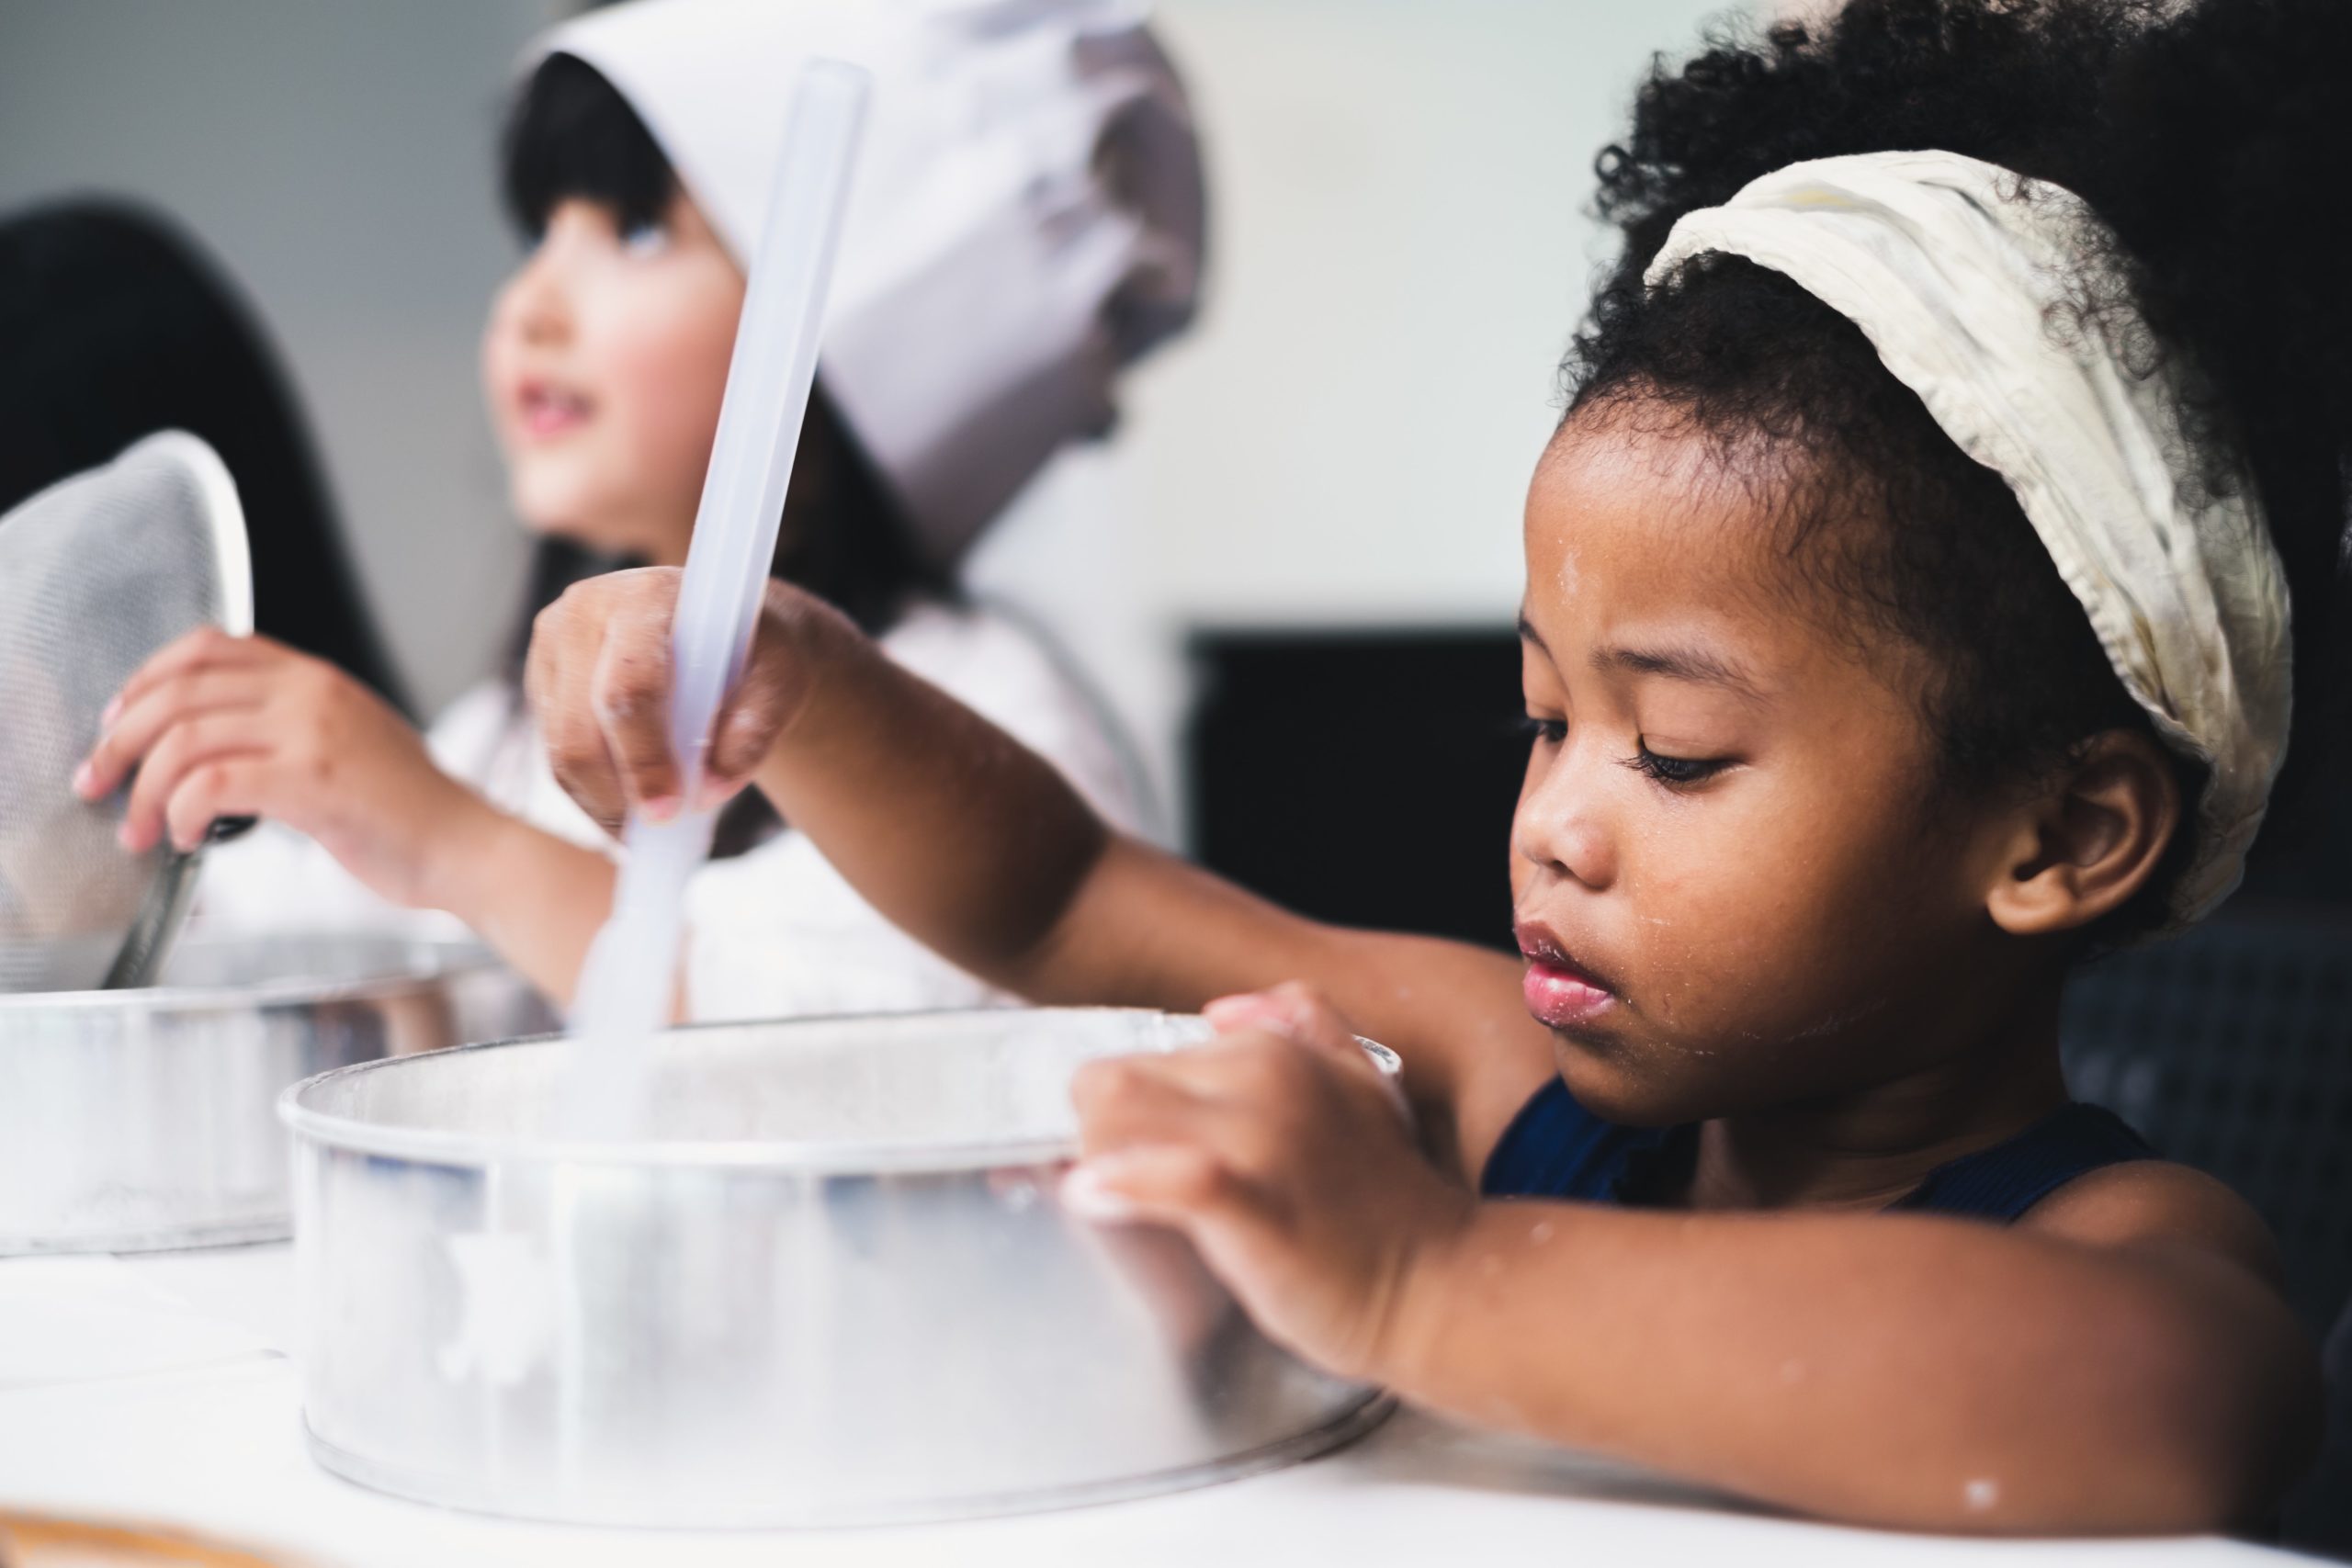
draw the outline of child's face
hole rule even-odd
[[[1983,904],[1987,858],[1981,836],[1929,816],[1932,746],[1917,709],[1915,654],[1840,631],[1816,611],[1766,514],[1711,448],[1690,437],[1639,434],[1584,413],[1563,431],[1534,477],[1525,518],[1524,699],[1538,729],[1514,822],[1512,867],[1531,1010],[1554,1029],[1563,1072],[1580,1100],[1616,1120],[1654,1125],[1755,1110],[1896,1077],[1960,1049],[2009,987]]]
[[[673,565],[684,558],[713,440],[744,287],[742,276],[691,200],[680,194],[661,223],[624,233],[605,204],[566,199],[551,211],[543,239],[496,296],[483,341],[484,377],[495,431],[508,464],[512,505],[530,528],[571,537],[596,549]]]

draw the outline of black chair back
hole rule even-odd
[[[2116,954],[2086,967],[2068,988],[2063,1034],[2068,1080],[2075,1093],[2120,1113],[2167,1156],[2223,1179],[2262,1213],[2282,1247],[2291,1303],[2317,1336],[2337,1324],[2330,1356],[2332,1431],[2324,1461],[2288,1505],[2284,1536],[2296,1544],[2352,1554],[2352,913],[2338,906],[2247,903],[2170,942]]]

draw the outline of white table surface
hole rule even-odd
[[[1874,1563],[2247,1567],[2299,1560],[2222,1539],[2094,1542],[1971,1541],[1845,1529],[1770,1517],[1558,1450],[1473,1434],[1408,1411],[1344,1452],[1275,1473],[1156,1498],[1020,1517],[893,1529],[739,1534],[569,1529],[469,1516],[379,1495],[321,1472],[304,1450],[295,1375],[282,1349],[292,1343],[290,1253],[277,1245],[109,1259],[0,1260],[0,1507],[153,1523],[208,1533],[304,1562],[359,1568],[645,1564],[694,1568],[757,1563],[868,1565],[1246,1564],[1531,1563],[1770,1565]]]

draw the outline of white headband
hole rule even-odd
[[[2209,765],[2211,779],[2197,807],[2196,853],[2173,902],[2176,924],[2200,919],[2235,888],[2285,750],[2290,704],[2289,603],[2282,570],[2246,482],[2216,498],[2182,426],[2178,377],[2133,370],[2121,352],[2136,333],[2061,325],[2087,275],[2105,265],[2098,220],[2070,192],[1964,156],[1927,151],[1845,156],[1794,164],[1753,181],[1725,204],[1682,217],[1645,275],[1653,288],[1696,254],[1726,252],[1782,274],[1858,325],[1892,374],[1918,395],[1937,423],[1967,455],[2002,475],[2089,620],[2116,672],[2169,745]]]

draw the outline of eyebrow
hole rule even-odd
[[[1753,702],[1765,701],[1763,692],[1740,670],[1708,650],[1690,646],[1668,646],[1638,649],[1615,647],[1596,650],[1590,660],[1596,671],[1611,669],[1716,686]],[[1517,622],[1518,636],[1550,656],[1548,646],[1523,614]]]
[[[1702,649],[1670,646],[1646,649],[1613,648],[1596,650],[1591,661],[1596,669],[1616,668],[1629,671],[1716,686],[1755,703],[1763,701],[1762,691],[1738,669]]]

